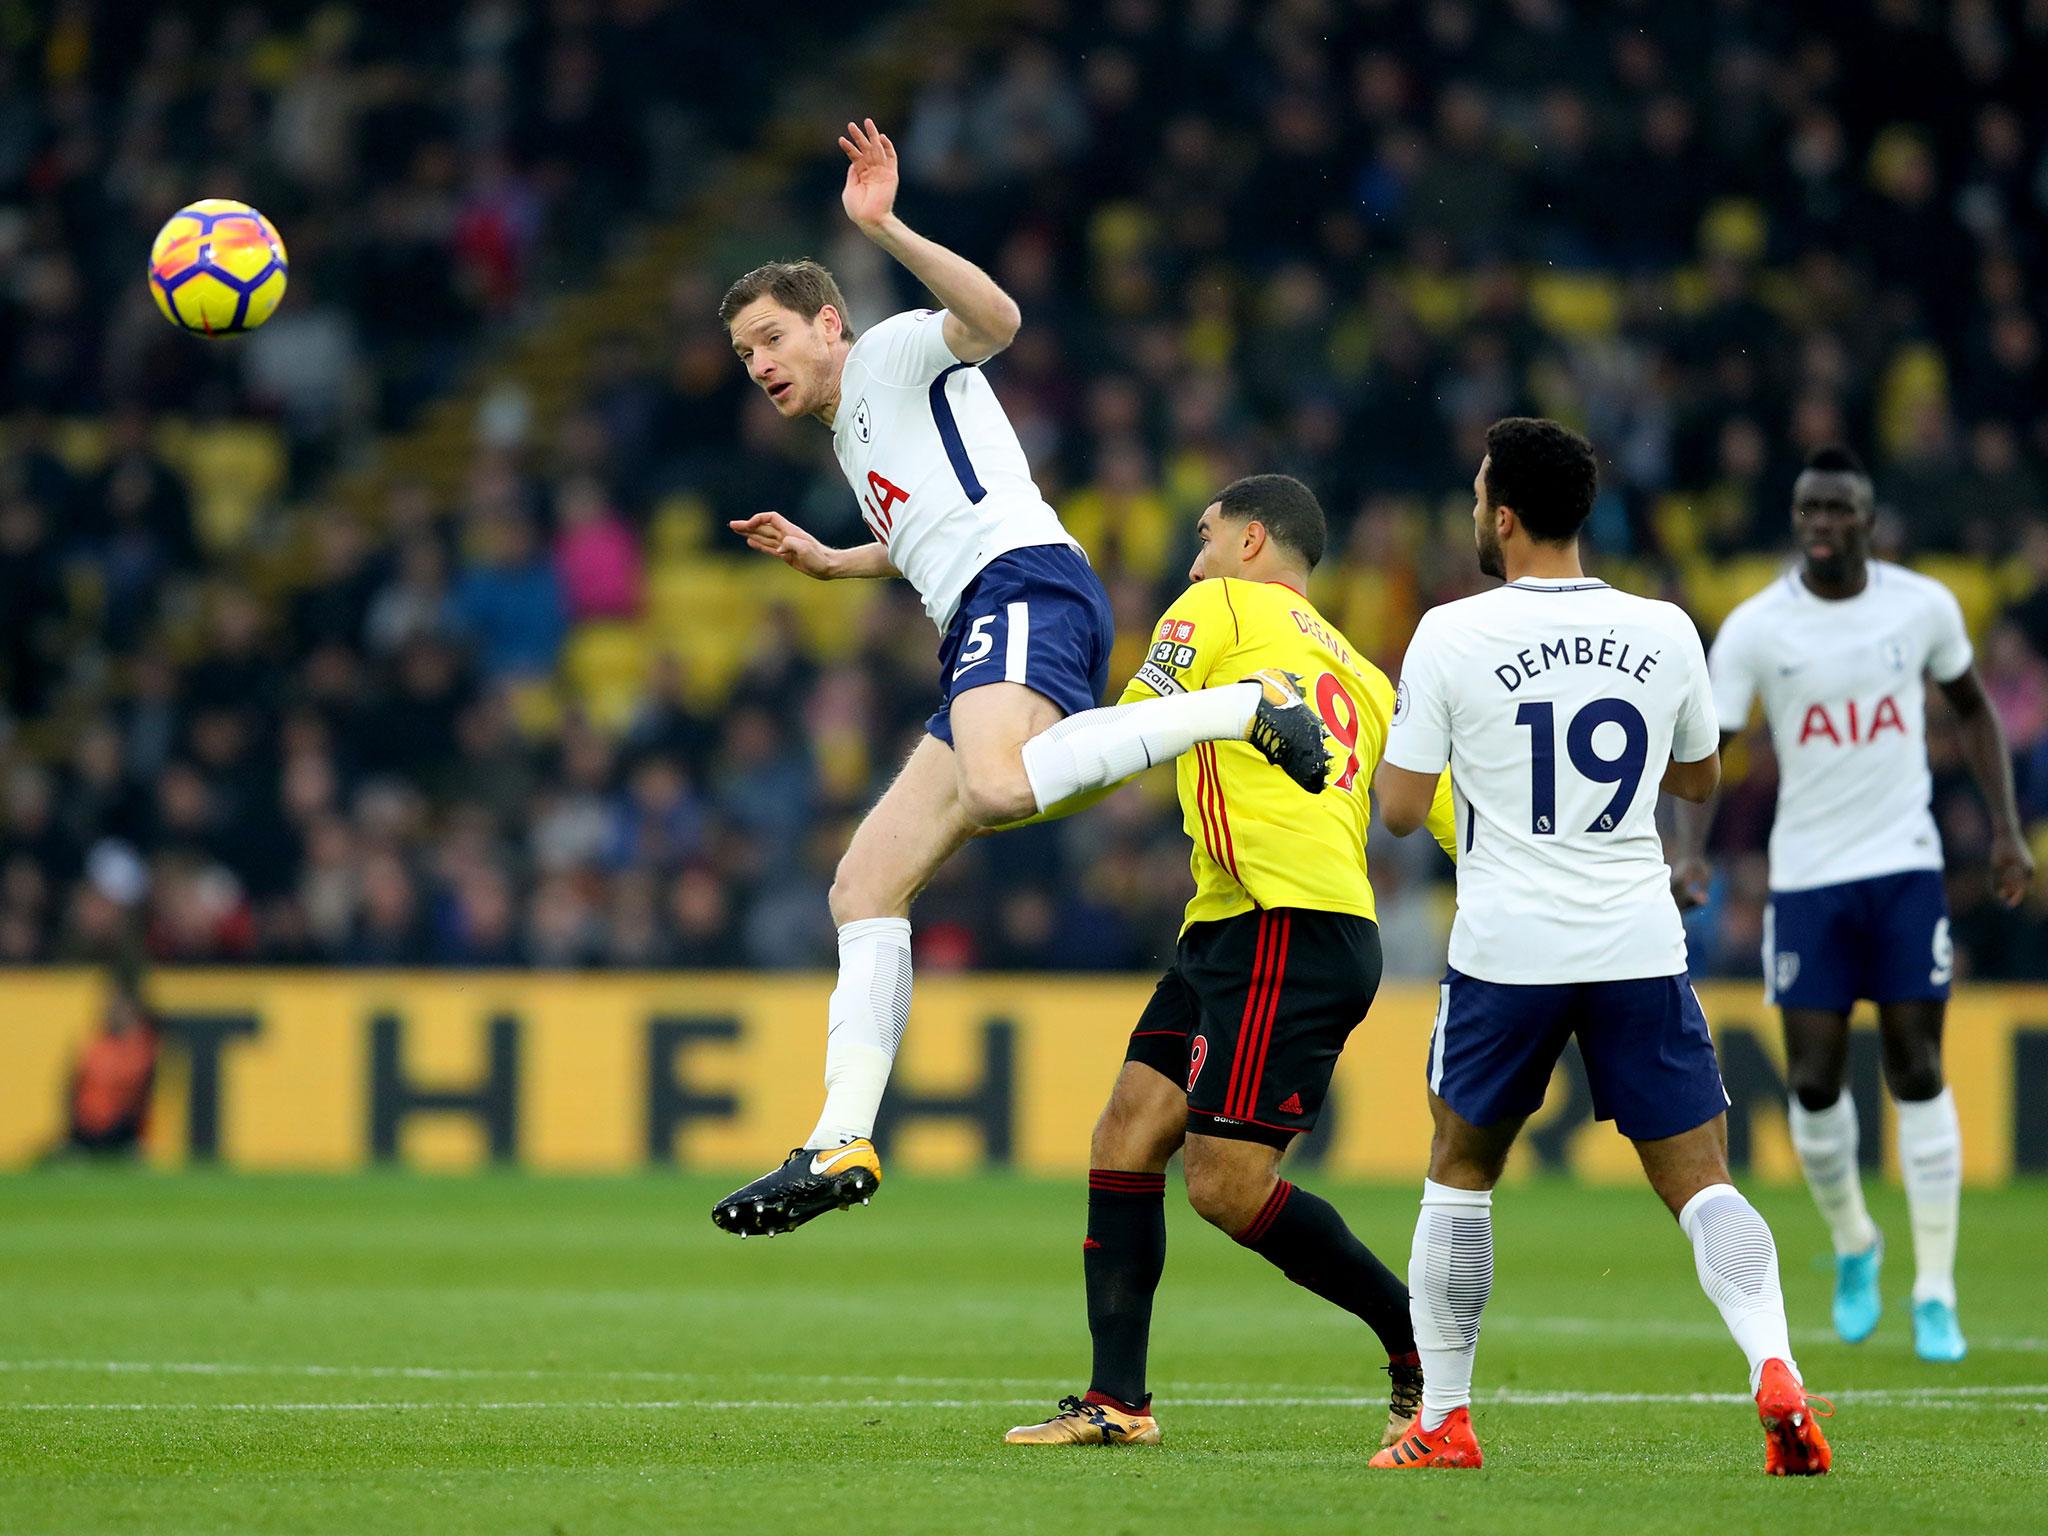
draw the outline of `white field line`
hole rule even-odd
[[[1499,1317],[1487,1316],[1483,1321],[1483,1331],[1593,1337],[1665,1338],[1684,1340],[1714,1341],[1727,1339],[1726,1327],[1707,1320],[1521,1316],[1510,1315]],[[1982,1353],[2048,1353],[2048,1337],[1969,1336],[1970,1349]],[[1797,1344],[1832,1344],[1838,1340],[1831,1328],[1792,1328],[1791,1339]]]
[[[211,1403],[99,1402],[0,1402],[0,1412],[63,1413],[401,1413],[610,1411],[639,1412],[988,1410],[1045,1407],[1044,1397],[1025,1398],[675,1399],[658,1400],[392,1401]],[[1506,1390],[1480,1396],[1482,1406],[1625,1406],[1648,1405],[1748,1407],[1751,1399],[1734,1393],[1609,1393],[1566,1391]],[[2048,1387],[2034,1387],[2038,1401],[1963,1395],[1971,1389],[1954,1388],[1944,1397],[1920,1395],[1917,1390],[1841,1393],[1842,1403],[1869,1407],[1902,1406],[1949,1411],[2048,1412]],[[1263,1397],[1174,1397],[1173,1406],[1217,1408],[1335,1407],[1381,1409],[1385,1396],[1337,1398]]]

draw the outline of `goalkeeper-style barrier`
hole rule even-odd
[[[385,1160],[452,1170],[498,1160],[546,1171],[608,1171],[663,1165],[755,1172],[780,1159],[813,1122],[819,1100],[827,977],[196,971],[158,973],[150,994],[166,1037],[146,1147],[157,1164],[215,1162],[241,1169],[345,1169]],[[1153,978],[920,977],[910,1026],[879,1132],[893,1169],[926,1172],[999,1165],[1034,1173],[1085,1169],[1089,1133]],[[1947,1058],[1964,1125],[1966,1177],[1979,1184],[2048,1170],[2048,988],[1962,988],[1950,1008]],[[1323,1125],[1289,1155],[1341,1175],[1419,1178],[1430,1132],[1422,1075],[1436,987],[1389,983],[1344,1053]],[[69,1073],[101,1014],[101,981],[85,972],[4,972],[0,987],[0,1168],[30,1163],[62,1138]],[[1735,1162],[1765,1177],[1793,1177],[1776,1020],[1754,984],[1714,984],[1699,989],[1720,1041]],[[1576,1057],[1568,1059],[1517,1154],[1522,1169],[1550,1168],[1602,1179],[1637,1178],[1634,1154],[1607,1126],[1595,1125]],[[1893,1165],[1873,1021],[1866,1009],[1852,1047],[1852,1081],[1865,1127],[1886,1126],[1884,1139],[1866,1135],[1865,1156]]]

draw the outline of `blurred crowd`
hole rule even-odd
[[[919,301],[916,291],[838,218],[830,120],[790,185],[712,232],[720,260],[678,274],[635,329],[597,339],[568,412],[487,424],[457,493],[396,482],[373,519],[322,514],[290,591],[256,590],[199,552],[184,484],[154,430],[168,408],[266,414],[291,435],[300,495],[352,434],[399,423],[518,314],[538,272],[569,272],[603,233],[708,181],[751,130],[745,82],[674,64],[693,50],[738,47],[706,8],[644,0],[473,3],[392,23],[385,7],[231,8],[248,46],[200,51],[177,19],[66,49],[64,25],[10,55],[0,115],[0,247],[0,613],[0,962],[97,957],[135,931],[161,961],[796,967],[832,962],[824,894],[839,849],[933,707],[937,637],[900,583],[816,621],[824,590],[742,567],[722,520],[772,506],[839,542],[865,537],[820,429],[781,422],[746,380],[715,320],[723,281],[758,258],[810,250],[838,271],[860,323]],[[1843,440],[1875,468],[1883,549],[1959,581],[2033,828],[2048,833],[2048,407],[2042,376],[2048,117],[2026,85],[2048,69],[2048,4],[1865,0],[1828,7],[1543,0],[1031,0],[985,51],[931,50],[898,122],[906,219],[989,266],[1023,306],[1024,333],[990,370],[1049,496],[1111,584],[1125,668],[1184,574],[1194,515],[1235,474],[1286,469],[1317,487],[1335,526],[1316,598],[1390,672],[1422,607],[1474,589],[1469,486],[1485,425],[1516,410],[1562,417],[1594,437],[1606,474],[1587,554],[1618,582],[1687,602],[1708,631],[1782,551],[1791,479],[1806,451]],[[1170,946],[1189,881],[1170,786],[1151,782],[1072,822],[977,842],[940,878],[915,914],[922,967],[1146,967]],[[154,223],[198,176],[258,201],[293,241],[293,294],[272,328],[207,354],[156,318],[132,269]],[[1937,702],[1931,739],[1962,975],[2048,977],[2048,897],[2012,915],[1989,900],[1985,820]],[[1692,923],[1698,973],[1756,973],[1774,768],[1760,736],[1737,751],[1716,838],[1715,899]],[[1378,837],[1372,861],[1390,972],[1440,969],[1450,873],[1435,848]],[[755,592],[717,662],[667,628],[656,592],[719,570]],[[578,648],[600,631],[637,647],[631,698],[605,711],[579,691]],[[51,448],[45,414],[104,416],[108,452],[87,471]],[[324,417],[277,382],[321,367],[347,356]]]
[[[115,0],[40,0],[0,16],[0,410],[77,415],[120,407],[274,419],[289,433],[301,473],[314,473],[366,433],[402,424],[456,378],[463,363],[520,318],[538,290],[586,280],[636,214],[687,195],[710,159],[746,140],[751,95],[737,72],[752,35],[731,9],[663,0],[474,0],[414,7],[315,0],[181,0],[140,8]],[[141,273],[155,231],[174,210],[200,196],[239,198],[260,208],[284,234],[291,262],[291,303],[261,332],[230,347],[197,348],[155,316]]]

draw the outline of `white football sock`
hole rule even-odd
[[[1717,1307],[1749,1364],[1750,1392],[1757,1391],[1762,1366],[1770,1359],[1782,1359],[1799,1376],[1791,1351],[1780,1285],[1778,1259],[1772,1234],[1765,1220],[1733,1185],[1715,1184],[1702,1189],[1687,1202],[1678,1220],[1693,1245],[1700,1284]]]
[[[1460,1189],[1426,1180],[1409,1266],[1410,1309],[1424,1376],[1424,1393],[1420,1424],[1425,1431],[1439,1428],[1452,1410],[1469,1404],[1481,1313],[1490,1293],[1493,1275],[1491,1192]]]
[[[907,918],[880,918],[850,922],[838,928],[839,979],[828,1006],[829,1030],[826,1051],[826,1101],[818,1124],[803,1145],[810,1148],[827,1148],[872,1135],[876,1115],[907,1020],[912,987],[911,928]]]
[[[1261,683],[1249,681],[1079,712],[1027,741],[1022,748],[1023,764],[1041,814],[1080,793],[1113,785],[1155,764],[1178,757],[1201,741],[1243,739],[1263,694]]]
[[[1939,1095],[1925,1101],[1896,1101],[1899,1159],[1907,1195],[1913,1233],[1916,1270],[1913,1298],[1916,1303],[1933,1298],[1955,1305],[1954,1266],[1958,1235],[1961,1176],[1961,1139],[1959,1119],[1951,1090],[1945,1086]]]
[[[1852,1096],[1844,1090],[1832,1105],[1819,1111],[1807,1110],[1795,1096],[1789,1101],[1788,1114],[1792,1141],[1813,1199],[1828,1225],[1837,1256],[1865,1253],[1876,1240],[1877,1233],[1866,1209],[1858,1160],[1859,1122]]]

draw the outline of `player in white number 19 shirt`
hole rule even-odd
[[[1766,1470],[1779,1474],[1825,1473],[1832,1455],[1810,1412],[1790,1350],[1772,1232],[1731,1181],[1726,1155],[1725,1094],[1708,1028],[1688,978],[1685,941],[1654,817],[1658,790],[1703,801],[1718,782],[1717,729],[1703,648],[1691,620],[1675,606],[1622,593],[1582,573],[1576,537],[1593,504],[1598,476],[1591,446],[1555,422],[1513,418],[1494,424],[1473,489],[1480,569],[1507,585],[1425,613],[1407,650],[1377,787],[1387,827],[1402,836],[1423,825],[1438,776],[1448,763],[1460,823],[1457,909],[1426,1072],[1435,1131],[1408,1279],[1424,1382],[1423,1412],[1406,1439],[1372,1458],[1373,1467],[1480,1465],[1468,1404],[1481,1315],[1492,1283],[1491,1193],[1525,1118],[1539,1107],[1566,1041],[1578,1038],[1597,1118],[1614,1120],[1693,1246],[1698,1277],[1744,1353],[1766,1438]]]
[[[1851,1344],[1869,1337],[1879,1320],[1882,1238],[1866,1211],[1861,1186],[1858,1115],[1846,1085],[1850,1014],[1859,998],[1877,1003],[1884,1077],[1896,1107],[1898,1147],[1914,1238],[1913,1318],[1916,1353],[1933,1362],[1964,1358],[1954,1283],[1961,1172],[1961,1124],[1942,1072],[1941,1044],[1953,959],[1925,739],[1925,679],[1931,675],[1957,715],[1965,753],[1993,817],[1992,867],[2000,898],[2016,906],[2032,878],[2003,733],[1972,666],[1972,649],[1956,599],[1934,579],[1869,557],[1874,489],[1859,460],[1845,448],[1817,452],[1794,486],[1792,521],[1802,563],[1735,609],[1717,635],[1709,658],[1723,742],[1741,733],[1760,699],[1780,768],[1777,810],[1770,838],[1764,969],[1770,999],[1780,1007],[1786,1044],[1793,1144],[1836,1249],[1835,1328]],[[1710,809],[1680,815],[1674,888],[1685,906],[1705,900],[1708,872],[1702,856]]]
[[[1310,792],[1321,792],[1328,764],[1321,720],[1278,674],[1102,709],[1112,636],[1108,599],[1087,558],[1037,490],[1017,436],[979,367],[1009,344],[1021,323],[1016,303],[978,266],[910,230],[893,212],[899,177],[895,149],[872,121],[848,125],[840,144],[849,162],[841,205],[858,228],[917,276],[945,307],[895,314],[856,337],[836,281],[815,261],[775,262],[740,277],[719,309],[737,354],[780,415],[823,421],[874,541],[854,549],[831,549],[774,511],[733,522],[748,544],[817,579],[902,576],[914,585],[940,634],[941,704],[905,767],[856,832],[829,894],[839,942],[839,981],[828,1006],[825,1104],[815,1128],[781,1166],[717,1202],[712,1219],[736,1235],[775,1234],[873,1195],[882,1171],[870,1134],[911,1005],[910,905],[945,860],[976,833],[1043,814],[1064,814],[1125,778],[1209,740],[1246,740]]]

